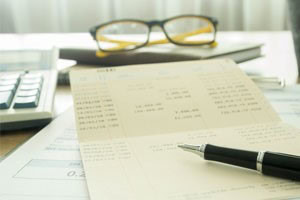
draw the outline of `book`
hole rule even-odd
[[[220,42],[217,47],[211,48],[206,46],[204,47],[195,46],[191,47],[183,46],[178,46],[171,44],[158,45],[146,47],[132,51],[118,53],[114,53],[105,57],[101,58],[97,57],[95,54],[98,48],[94,47],[64,47],[60,48],[60,57],[65,59],[69,59],[76,60],[78,63],[95,65],[102,66],[118,66],[136,64],[157,63],[181,61],[196,60],[208,59],[217,58],[228,58],[232,59],[237,63],[243,62],[252,59],[262,56],[261,52],[261,48],[263,44],[259,43],[238,42],[234,43],[230,42]]]

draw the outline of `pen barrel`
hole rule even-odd
[[[204,159],[209,160],[220,162],[228,164],[246,168],[256,170],[256,164],[258,152],[248,151],[243,150],[220,147],[213,145],[207,144],[205,148],[204,157]]]
[[[300,156],[298,156],[286,154],[271,152],[265,152],[264,155],[262,165],[262,173],[266,175],[275,176],[277,177],[291,179],[296,180],[300,180]]]

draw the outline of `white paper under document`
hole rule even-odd
[[[281,90],[264,90],[263,92],[265,96],[269,101],[282,120],[286,122],[295,126],[295,127],[300,128],[300,85],[295,85],[293,86],[289,86]]]
[[[53,121],[53,122],[7,157],[0,163],[0,200],[89,200],[84,173],[82,166],[74,123],[73,109],[69,109],[68,111]]]

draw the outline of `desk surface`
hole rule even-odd
[[[238,41],[257,42],[265,44],[262,50],[264,57],[263,57],[239,64],[243,70],[250,71],[258,71],[267,76],[279,76],[286,79],[289,85],[297,82],[298,72],[297,65],[291,33],[286,31],[284,32],[224,32],[218,33],[218,37],[226,40],[238,42]],[[38,47],[42,44],[44,46],[54,45],[61,46],[78,46],[82,45],[87,46],[95,45],[95,43],[87,33],[80,33],[76,34],[23,34],[19,35],[11,34],[4,34],[0,35],[0,42],[2,46],[12,48],[20,47],[20,43],[26,47]],[[0,132],[0,157],[6,154],[24,142],[38,132],[41,129],[33,129],[31,130],[25,130],[5,132]],[[55,115],[57,116],[67,110],[72,104],[72,98],[69,86],[58,86],[55,98]]]

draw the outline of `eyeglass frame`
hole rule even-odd
[[[164,34],[169,42],[180,46],[196,46],[209,45],[215,43],[217,30],[218,21],[216,18],[202,15],[178,15],[180,16],[176,16],[162,20],[154,20],[148,21],[132,19],[127,19],[115,20],[108,22],[92,27],[89,31],[95,41],[99,41],[97,38],[96,33],[97,35],[97,30],[108,25],[116,23],[129,21],[144,24],[148,27],[147,39],[144,44],[139,45],[134,48],[130,49],[126,49],[116,50],[112,51],[103,49],[100,46],[97,42],[97,45],[100,51],[108,53],[120,52],[136,50],[136,49],[144,47],[149,43],[151,31],[153,26],[159,26],[162,30]],[[170,21],[178,18],[182,18],[183,17],[197,17],[205,19],[212,23],[214,30],[214,39],[211,41],[206,43],[200,44],[183,44],[172,40],[167,33],[164,27],[165,24]]]

